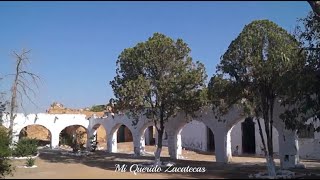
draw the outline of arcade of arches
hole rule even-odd
[[[95,134],[97,134],[98,139],[105,140],[107,145],[106,150],[113,153],[118,152],[118,142],[125,141],[132,141],[133,147],[132,152],[137,155],[142,155],[146,144],[150,144],[157,141],[152,121],[143,115],[140,116],[137,124],[133,125],[129,115],[123,114],[117,114],[113,116],[109,116],[100,118],[94,115],[89,118],[81,114],[49,114],[42,113],[38,114],[30,114],[26,116],[22,114],[17,114],[15,121],[17,123],[14,127],[14,132],[20,132],[25,126],[37,124],[46,127],[51,133],[51,147],[55,148],[59,147],[59,136],[61,131],[69,126],[77,125],[82,126],[87,129],[87,138],[91,137]],[[197,134],[196,129],[186,130],[191,121],[197,121],[202,124],[206,128],[205,132],[201,130],[207,140],[201,144],[201,147],[213,151],[217,162],[231,162],[234,148],[232,147],[231,138],[232,132],[236,132],[236,123],[243,122],[240,129],[245,129],[248,134],[244,134],[239,137],[245,139],[239,148],[245,153],[253,153],[255,148],[249,143],[245,144],[249,137],[252,137],[253,131],[253,126],[252,122],[241,115],[241,109],[233,108],[225,116],[218,120],[214,115],[210,107],[206,107],[197,112],[195,119],[187,118],[184,113],[179,114],[165,123],[165,138],[170,158],[177,159],[183,157],[182,150],[182,137],[192,134]],[[278,118],[279,113],[275,113],[275,121],[274,125],[278,132],[279,154],[280,163],[283,168],[294,167],[299,164],[299,149],[297,146],[297,133],[294,131],[286,130],[283,123]],[[103,126],[105,134],[100,135],[97,132],[98,124]],[[9,120],[7,115],[4,119],[4,126],[9,127]],[[12,139],[16,142],[19,138],[19,133]],[[255,139],[256,147],[260,144],[256,141],[258,136],[255,133]],[[278,110],[282,108],[274,108]],[[253,142],[253,138],[249,141]],[[88,146],[88,139],[86,145]]]

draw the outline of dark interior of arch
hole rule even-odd
[[[249,117],[247,118],[246,118],[244,122],[241,123],[242,137],[242,152],[246,154],[255,154],[256,152],[255,131],[255,123],[253,122],[253,118]]]
[[[133,141],[133,137],[131,132],[129,128],[127,126],[123,125],[121,125],[118,130],[117,133],[117,143],[124,142],[131,142]]]

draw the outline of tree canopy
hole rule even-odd
[[[231,106],[235,104],[240,104],[244,109],[247,115],[256,117],[261,130],[259,118],[264,119],[265,130],[267,141],[266,146],[261,131],[260,132],[265,151],[265,155],[270,157],[273,162],[272,126],[273,124],[273,116],[275,103],[293,93],[297,90],[298,83],[293,83],[303,67],[305,63],[304,55],[300,53],[299,42],[291,35],[282,28],[268,20],[256,20],[245,26],[243,30],[236,39],[232,41],[228,49],[221,58],[221,62],[217,67],[217,74],[212,77],[209,84],[209,96],[216,112],[221,114],[226,113]]]
[[[282,103],[290,105],[295,104],[295,107],[291,109],[286,111],[281,117],[286,121],[291,121],[295,120],[296,124],[290,128],[302,128],[305,126],[305,122],[313,117],[314,122],[315,121],[319,120],[320,116],[320,19],[316,18],[314,12],[310,12],[307,17],[299,20],[300,24],[296,27],[296,36],[299,40],[301,44],[301,48],[300,53],[306,57],[306,61],[304,66],[301,70],[299,74],[297,74],[293,77],[295,81],[291,84],[295,83],[297,87],[297,91],[293,91],[287,98],[288,99]],[[315,130],[320,131],[320,126]],[[298,101],[300,103],[295,103]]]
[[[101,112],[105,110],[106,110],[106,105],[93,105],[90,109],[90,111],[97,112]]]
[[[124,49],[117,61],[117,67],[115,79],[110,82],[114,91],[117,106],[123,109],[131,111],[133,115],[138,114],[143,112],[154,121],[158,134],[158,146],[156,158],[160,156],[162,145],[162,137],[164,130],[164,122],[181,110],[191,115],[202,106],[206,97],[205,85],[206,75],[204,65],[198,61],[194,63],[189,54],[191,50],[185,42],[181,39],[174,40],[163,34],[155,33],[147,41],[139,43],[133,47]],[[137,124],[137,121],[132,122]]]
[[[127,48],[122,52],[117,61],[117,74],[113,81],[110,82],[116,96],[118,103],[122,104],[122,109],[131,109],[135,111],[143,111],[147,108],[151,108],[153,119],[160,119],[160,112],[165,112],[162,119],[166,120],[171,116],[177,113],[180,109],[191,113],[198,109],[203,101],[199,101],[205,98],[201,90],[205,87],[205,81],[206,77],[204,65],[199,62],[193,63],[189,54],[191,50],[186,43],[185,44],[181,38],[176,41],[160,33],[156,33],[145,42],[142,42],[131,48]]]

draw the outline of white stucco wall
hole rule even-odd
[[[242,109],[234,105],[227,114],[218,118],[213,112],[211,107],[204,107],[197,112],[194,118],[187,116],[182,112],[178,113],[177,116],[170,118],[164,125],[168,137],[163,144],[168,146],[170,158],[179,159],[182,153],[182,146],[186,146],[192,144],[203,144],[198,147],[204,150],[207,146],[207,130],[206,126],[210,128],[214,134],[215,150],[216,162],[229,162],[232,158],[232,151],[237,145],[242,146],[242,141],[241,124],[244,120]],[[19,132],[24,127],[28,125],[37,124],[42,125],[48,128],[52,135],[51,143],[53,148],[59,144],[59,134],[65,127],[73,125],[81,125],[87,128],[88,132],[88,137],[91,137],[95,131],[96,124],[102,124],[107,133],[107,151],[113,153],[117,153],[117,131],[120,126],[124,125],[128,127],[132,133],[133,139],[134,154],[139,155],[144,151],[145,143],[145,136],[144,132],[147,127],[154,125],[154,122],[142,114],[138,117],[139,121],[135,124],[131,123],[134,121],[128,113],[116,114],[113,116],[107,116],[102,118],[98,118],[94,116],[89,119],[85,119],[85,115],[77,114],[32,114],[25,116],[22,114],[18,114],[14,127],[14,131]],[[275,144],[275,151],[279,151],[280,156],[280,160],[285,167],[294,167],[299,163],[299,159],[298,155],[299,151],[296,132],[292,131],[288,131],[284,129],[283,122],[278,120],[279,113],[274,113],[275,126],[279,131],[281,138],[278,138],[277,131],[274,131],[274,142],[281,141],[281,143]],[[255,124],[256,150],[257,153],[261,152],[260,145],[260,136],[258,130],[258,123]],[[305,147],[309,147],[313,146],[312,150],[320,152],[316,142],[306,142],[300,141],[306,144]],[[4,123],[8,128],[8,118]],[[285,156],[290,156],[289,160],[285,160]],[[309,155],[313,152],[305,152]],[[264,124],[261,121],[262,129]],[[280,108],[276,108],[280,112]],[[239,150],[243,149],[239,146]]]
[[[185,125],[181,133],[182,139],[182,147],[190,148],[191,149],[193,148],[197,150],[207,151],[207,127],[203,123],[196,121],[192,121]],[[300,148],[299,154],[300,158],[309,159],[320,159],[320,133],[316,132],[314,134],[314,138],[299,138],[299,150]],[[231,149],[233,153],[238,145],[240,150],[238,151],[241,156],[242,152],[242,135],[241,124],[245,120],[241,120],[235,125],[233,127],[231,131]],[[263,151],[262,151],[261,147],[263,147],[259,132],[259,128],[257,120],[252,120],[255,124],[255,131],[256,155],[263,155]],[[274,151],[275,155],[279,155],[279,134],[275,127],[273,130],[273,141]],[[266,142],[266,136],[264,130],[264,125],[263,121],[260,121],[265,140]],[[202,147],[199,145],[202,144]]]
[[[85,115],[81,114],[48,114],[44,113],[34,114],[25,115],[21,113],[19,113],[15,119],[14,122],[13,133],[14,131],[13,141],[16,142],[18,141],[21,130],[25,127],[29,125],[41,125],[48,129],[50,131],[51,135],[51,144],[52,148],[54,148],[58,147],[59,143],[59,135],[61,131],[65,128],[69,126],[76,125],[80,125],[86,128],[89,126],[89,121],[87,120]],[[9,115],[6,115],[2,118],[4,118],[4,126],[9,127]]]
[[[320,132],[314,132],[314,138],[299,138],[300,157],[302,158],[311,159],[319,159],[320,157]],[[312,117],[311,119],[309,119],[307,123],[309,123],[313,122],[315,127],[316,128],[320,126],[320,121],[312,121]]]
[[[181,133],[182,139],[182,147],[199,150],[206,151],[207,151],[207,127],[202,122],[196,121],[191,121],[191,122],[185,125]],[[242,136],[241,123],[245,121],[243,120],[242,120],[232,127],[231,134],[231,149],[233,153],[236,149],[236,146],[240,147],[238,152],[240,156],[242,153]],[[263,153],[261,149],[261,147],[263,147],[262,143],[258,129],[258,124],[256,120],[254,120],[255,126],[255,134],[256,154],[263,155]],[[279,147],[278,134],[277,130],[273,127],[273,136],[274,150],[275,154],[279,154]],[[261,127],[264,132],[264,125],[262,120],[261,122]],[[265,132],[264,135],[265,137]]]
[[[192,120],[194,121],[192,121],[184,126],[181,133],[182,143],[182,147],[185,148],[192,149],[196,150],[207,151],[207,127],[202,122],[196,121]]]
[[[263,151],[262,150],[263,146],[261,138],[259,131],[259,126],[257,120],[252,121],[255,123],[255,134],[256,150],[256,154],[260,155],[264,155]],[[273,146],[274,154],[277,155],[279,154],[279,135],[277,130],[273,125]],[[267,139],[266,134],[264,128],[265,128],[263,120],[260,120],[261,128],[262,129],[265,142],[266,143],[267,143]]]

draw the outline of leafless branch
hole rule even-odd
[[[19,101],[19,106],[24,110],[22,111],[26,112],[23,105],[23,97],[26,97],[31,103],[37,107],[36,103],[35,103],[29,95],[29,93],[30,93],[35,96],[36,96],[36,92],[30,86],[30,84],[36,85],[37,89],[39,88],[37,81],[41,79],[40,78],[39,76],[33,73],[26,70],[25,71],[26,67],[30,62],[28,55],[28,53],[32,50],[27,50],[23,49],[21,53],[17,53],[16,51],[12,51],[16,61],[15,72],[14,74],[10,74],[7,76],[12,75],[14,75],[14,80],[12,86],[11,91],[10,114],[10,131],[11,133],[13,129],[14,119],[14,113],[16,113],[18,107],[18,103],[17,99],[19,98],[20,102]],[[33,81],[29,81],[30,78]]]

